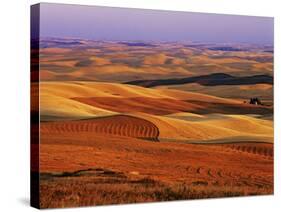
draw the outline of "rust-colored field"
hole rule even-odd
[[[106,119],[91,121],[76,121],[48,123],[41,123],[40,165],[41,177],[41,207],[67,207],[77,205],[88,205],[117,203],[143,202],[161,200],[188,199],[212,197],[234,196],[264,194],[271,194],[273,190],[273,145],[262,143],[242,143],[206,145],[169,142],[155,142],[135,137],[149,138],[146,134],[134,134],[118,135],[109,129]],[[136,120],[130,117],[120,116],[118,123],[128,122],[134,120],[138,123],[143,124],[143,120]],[[96,126],[104,127],[101,133],[97,133]],[[128,194],[133,194],[127,198]]]
[[[116,135],[130,137],[138,138],[142,138],[150,140],[157,140],[159,133],[158,128],[152,123],[143,119],[131,116],[125,115],[117,115],[113,116],[91,119],[87,120],[73,121],[66,121],[52,122],[41,124],[40,130],[42,134],[57,134],[63,136],[68,133],[75,133],[77,134],[86,132],[90,135],[98,135],[100,134],[105,136],[109,136]]]
[[[74,98],[74,100],[91,105],[97,107],[113,111],[126,113],[133,112],[141,112],[151,114],[160,115],[164,115],[184,111],[194,111],[198,108],[202,108],[198,105],[190,103],[180,100],[168,98],[160,98],[138,97],[131,98],[105,97],[97,97],[95,98]],[[118,105],[118,107],[115,106]],[[161,107],[158,106],[161,105]]]
[[[248,153],[250,154],[254,154],[265,157],[274,159],[273,158],[273,155],[274,151],[273,146],[272,144],[264,143],[252,144],[254,143],[232,143],[234,144],[229,144],[221,145],[227,148],[229,148],[235,151]]]

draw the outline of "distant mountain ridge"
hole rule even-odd
[[[144,87],[151,87],[165,85],[175,85],[179,84],[196,83],[207,86],[229,85],[244,85],[259,84],[263,83],[266,84],[273,84],[273,77],[269,75],[263,75],[245,76],[241,77],[229,75],[230,74],[220,73],[213,73],[215,74],[204,75],[192,77],[182,78],[172,78],[168,79],[152,80],[141,80],[131,81],[124,83],[127,84],[138,85]]]

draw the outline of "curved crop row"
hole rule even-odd
[[[140,118],[124,115],[118,115],[114,116],[100,118],[85,120],[68,121],[48,122],[40,124],[40,133],[76,133],[85,132],[99,134],[106,134],[122,136],[140,138],[152,140],[157,140],[159,135],[159,131],[157,127],[152,123],[146,120]]]

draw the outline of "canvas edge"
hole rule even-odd
[[[30,87],[30,97],[31,95],[30,102],[30,121],[31,125],[30,132],[30,190],[30,206],[39,209],[40,207],[40,189],[39,160],[39,145],[40,141],[39,134],[39,52],[40,44],[39,46],[40,32],[40,4],[34,4],[36,5],[31,5],[30,10],[30,71],[30,78],[31,82]],[[34,92],[38,92],[37,95],[34,95]]]

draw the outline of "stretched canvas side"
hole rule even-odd
[[[31,31],[30,35],[31,37],[30,44],[31,48],[30,52],[30,58],[31,62],[30,69],[30,77],[31,81],[30,85],[31,99],[31,107],[30,120],[31,126],[30,139],[31,137],[30,144],[30,150],[31,156],[30,154],[31,162],[30,160],[31,165],[30,176],[30,203],[32,207],[38,208],[40,207],[39,188],[40,181],[39,170],[39,151],[40,145],[39,147],[40,142],[39,129],[39,94],[39,50],[40,46],[39,42],[40,36],[40,3],[35,5],[31,6]]]

